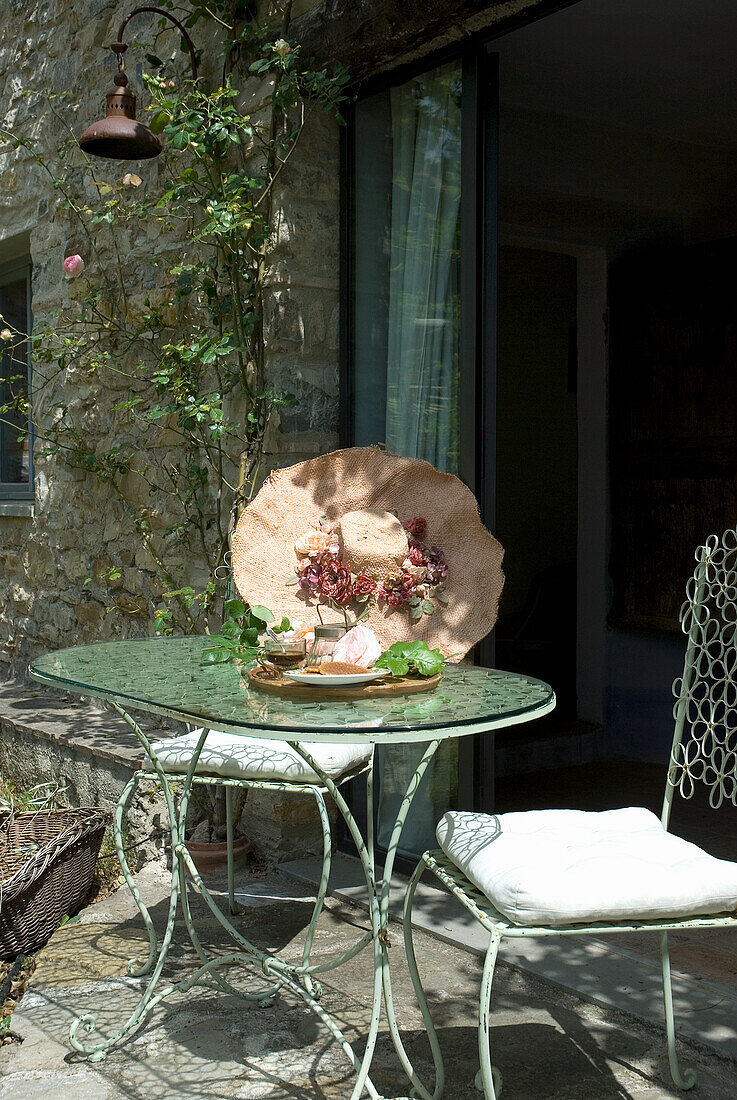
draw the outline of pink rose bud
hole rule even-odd
[[[81,256],[76,253],[65,258],[63,266],[65,276],[69,279],[73,279],[81,274],[85,266],[84,261]]]
[[[134,173],[126,173],[122,178],[123,185],[128,186],[139,187],[143,181],[141,177]]]

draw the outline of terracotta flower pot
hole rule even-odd
[[[227,842],[210,842],[206,843],[187,841],[186,846],[199,872],[204,875],[211,871],[226,865],[227,861]],[[250,840],[246,837],[239,837],[234,840],[233,848],[234,858],[236,860],[243,856],[250,848]]]

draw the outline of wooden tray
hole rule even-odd
[[[248,680],[251,686],[261,691],[292,699],[319,701],[368,699],[421,693],[431,691],[440,683],[441,674],[425,678],[408,677],[392,678],[386,682],[376,681],[353,686],[329,687],[320,688],[297,683],[282,677],[273,678],[261,668],[252,668],[247,671]],[[315,680],[320,681],[320,675],[315,673]]]

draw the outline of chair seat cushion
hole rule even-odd
[[[721,860],[664,830],[657,816],[645,808],[625,808],[601,812],[550,810],[505,813],[497,815],[455,811],[446,813],[437,827],[437,838],[444,853],[511,923],[523,925],[561,925],[573,923],[674,918],[737,910],[737,863]]]
[[[211,730],[203,747],[197,766],[197,772],[204,775],[218,775],[226,778],[281,781],[319,785],[322,781],[316,772],[285,742],[263,738],[240,736],[218,731]],[[304,742],[304,747],[329,777],[335,781],[359,768],[371,759],[372,744],[336,744]],[[196,730],[186,734],[159,742],[152,746],[167,773],[186,773],[202,730]],[[150,771],[151,765],[147,757],[145,766]]]

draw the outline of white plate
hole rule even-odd
[[[285,671],[283,675],[288,679],[299,684],[306,684],[317,687],[334,687],[364,684],[388,675],[388,669],[377,669],[361,673],[336,675],[327,675],[316,673],[306,673],[302,671]]]

